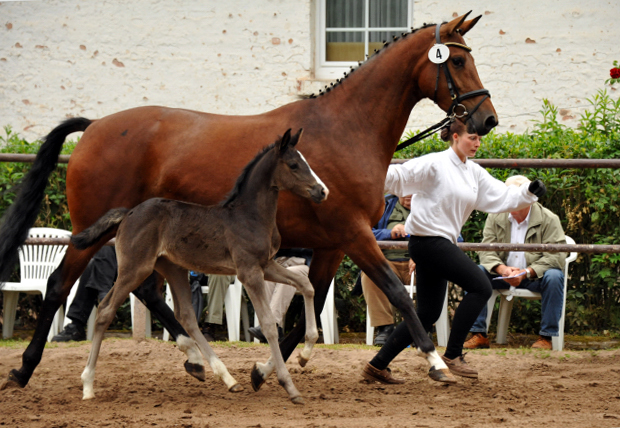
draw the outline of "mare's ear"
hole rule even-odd
[[[471,20],[464,22],[458,29],[458,33],[459,33],[463,36],[470,30],[475,26],[482,16],[483,15],[479,15],[479,16]]]
[[[442,28],[442,32],[446,32],[444,34],[448,35],[448,36],[461,27],[467,17],[471,12],[470,10],[469,12],[464,15],[461,16],[456,18],[448,23],[444,26]]]
[[[303,128],[300,128],[298,132],[293,136],[291,137],[290,146],[290,147],[294,147],[299,141],[303,132]]]
[[[280,139],[278,143],[278,150],[280,154],[284,153],[288,148],[291,141],[291,129],[290,127]]]

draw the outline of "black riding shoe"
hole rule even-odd
[[[382,347],[386,342],[388,338],[392,333],[396,327],[392,324],[389,325],[386,325],[377,327],[378,334],[377,335],[374,340],[374,346],[378,346]]]
[[[66,326],[64,330],[52,338],[52,342],[83,341],[87,340],[86,339],[85,327],[74,323],[71,323]]]
[[[252,327],[248,329],[249,334],[252,339],[257,339],[262,343],[267,343],[267,340],[262,331],[260,326],[256,326],[258,327]],[[283,333],[283,329],[279,326],[277,326],[278,334],[278,342],[280,342],[283,338],[284,334]]]

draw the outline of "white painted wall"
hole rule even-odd
[[[315,91],[326,83],[313,81],[314,2],[310,0],[120,0],[102,1],[50,0],[46,1],[0,2],[0,126],[9,125],[28,139],[42,137],[63,118],[78,115],[95,118],[136,106],[156,104],[227,114],[252,114],[266,111],[298,99],[299,95]],[[561,108],[565,123],[575,126],[575,119],[587,105],[586,99],[603,87],[613,60],[620,58],[619,0],[581,0],[469,1],[466,6],[484,17],[468,37],[483,84],[491,91],[500,119],[500,131],[520,132],[531,126],[530,120],[538,118],[544,97]],[[417,0],[414,12],[415,26],[449,19],[467,11],[448,2]],[[414,129],[426,128],[440,119],[444,114],[428,101],[414,109],[409,126]]]

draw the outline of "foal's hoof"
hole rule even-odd
[[[238,383],[235,384],[229,388],[229,392],[235,393],[240,392],[244,390],[243,386]]]
[[[448,369],[436,369],[432,366],[428,374],[431,379],[439,382],[448,383],[457,383],[457,380]]]
[[[299,396],[291,399],[292,402],[297,405],[303,405],[305,404],[304,399],[300,396]]]
[[[206,379],[206,375],[204,366],[198,364],[190,363],[187,360],[184,364],[184,365],[186,372],[200,381],[204,382]]]
[[[262,386],[265,382],[265,380],[256,363],[255,364],[251,373],[251,383],[254,391],[258,391]]]
[[[305,367],[309,360],[309,359],[304,358],[300,353],[297,358],[298,358],[298,362],[301,367]]]
[[[16,369],[12,369],[9,374],[6,380],[4,380],[0,386],[0,390],[3,390],[11,388],[23,388],[26,386],[27,382],[20,381],[20,374]]]

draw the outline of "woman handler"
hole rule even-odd
[[[405,231],[410,235],[409,254],[417,269],[417,314],[427,333],[439,318],[442,308],[448,281],[458,285],[467,292],[454,314],[451,332],[443,359],[452,373],[461,376],[476,378],[478,374],[477,370],[467,364],[462,353],[464,341],[476,318],[492,294],[492,287],[490,281],[479,268],[456,244],[461,228],[474,209],[492,213],[514,211],[532,204],[545,194],[546,189],[540,179],[520,187],[508,186],[493,177],[483,168],[467,159],[474,156],[480,146],[480,135],[468,133],[465,124],[457,120],[442,130],[441,139],[450,142],[450,147],[442,152],[429,154],[398,165],[391,165],[388,170],[384,191],[400,196],[412,194],[411,212],[405,224]],[[377,354],[365,367],[362,374],[366,379],[386,383],[403,383],[404,380],[393,378],[387,365],[413,341],[405,322],[401,323],[390,336]]]

